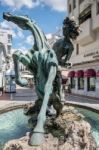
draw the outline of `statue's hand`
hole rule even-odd
[[[21,86],[24,87],[22,86],[27,86],[28,85],[28,81],[25,79],[18,78],[20,79],[16,79],[16,83]]]

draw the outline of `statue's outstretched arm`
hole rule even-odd
[[[23,65],[28,66],[30,62],[29,58],[21,53],[20,51],[16,51],[13,55],[14,66],[15,68],[16,79],[16,83],[21,86],[26,86],[28,83],[26,79],[21,79],[20,74],[19,62],[21,62]]]

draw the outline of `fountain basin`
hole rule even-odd
[[[18,139],[26,135],[26,132],[29,132],[30,130],[28,126],[28,119],[29,119],[28,117],[24,115],[23,110],[23,108],[21,108],[13,110],[0,114],[0,143],[1,147],[3,147],[5,143],[13,139]],[[78,112],[82,113],[85,117],[85,120],[89,122],[92,128],[92,132],[93,136],[94,137],[98,147],[99,149],[99,139],[98,141],[99,137],[99,113],[94,112],[85,108],[77,107],[76,107],[78,111]]]

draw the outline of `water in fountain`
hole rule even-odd
[[[12,139],[16,139],[20,138],[26,134],[26,132],[30,131],[29,130],[28,125],[28,117],[23,114],[23,109],[17,109],[19,110],[15,110],[5,113],[1,114],[0,117],[0,145],[2,146],[8,141]]]

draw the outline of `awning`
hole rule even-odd
[[[99,77],[99,71],[97,71],[96,76]]]
[[[82,70],[77,70],[79,71],[75,72],[75,77],[84,77],[84,71]]]
[[[84,72],[84,77],[96,77],[96,71],[93,69],[89,69]]]
[[[68,77],[74,77],[75,75],[75,71],[70,71],[68,75]]]

